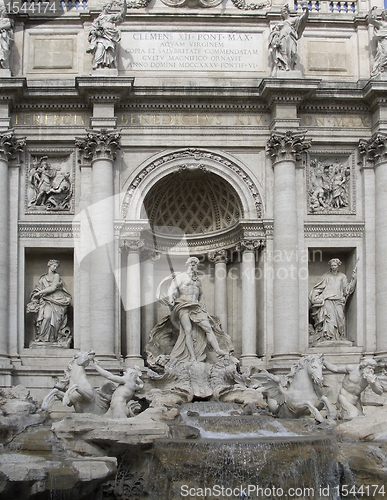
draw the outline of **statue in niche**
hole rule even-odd
[[[345,307],[348,297],[354,292],[357,279],[357,272],[356,268],[353,270],[351,279],[349,283],[345,274],[338,271],[338,267],[343,264],[338,258],[334,258],[329,261],[329,271],[325,273],[313,288],[309,295],[311,316],[314,324],[314,330],[310,336],[312,345],[318,344],[324,341],[340,341],[345,340],[346,335],[345,320]]]
[[[368,17],[368,23],[374,25],[374,33],[377,43],[377,49],[373,66],[370,77],[373,78],[383,74],[387,69],[387,10],[383,10],[381,14],[381,20],[378,20],[376,14],[376,7],[373,7],[370,11]]]
[[[116,25],[125,19],[127,8],[126,0],[122,2],[106,2],[102,8],[102,12],[92,24],[90,30],[88,38],[89,46],[86,52],[93,54],[93,69],[104,68],[117,68],[117,61],[116,63],[117,52],[116,45],[121,41],[121,34]],[[121,12],[112,14],[112,9],[113,5],[117,5],[121,6]]]
[[[41,276],[39,280],[31,294],[31,301],[27,305],[27,313],[37,313],[36,324],[36,332],[35,343],[53,343],[62,347],[69,347],[72,339],[70,328],[67,325],[67,314],[68,308],[71,303],[71,296],[57,271],[60,264],[58,260],[53,260],[48,261],[48,272]]]
[[[370,387],[376,394],[381,395],[383,392],[383,387],[374,371],[377,364],[376,360],[369,358],[365,358],[357,365],[350,365],[338,366],[324,360],[324,366],[330,371],[334,373],[345,374],[337,399],[336,405],[339,412],[339,417],[346,420],[354,418],[358,416],[364,415],[361,400],[361,395],[366,388]]]
[[[176,359],[185,363],[207,361],[214,363],[220,358],[229,355],[233,348],[230,337],[220,328],[220,321],[217,317],[209,315],[203,301],[204,297],[201,282],[198,275],[199,258],[191,257],[186,262],[187,272],[174,273],[163,280],[159,286],[157,294],[159,300],[170,307],[170,314],[161,320],[151,332],[146,349],[149,357],[155,358],[161,354],[167,354]]]
[[[125,418],[135,416],[141,409],[141,405],[132,399],[135,393],[143,389],[144,384],[140,377],[142,374],[140,368],[136,366],[133,368],[126,369],[123,375],[115,375],[101,367],[98,361],[94,359],[94,366],[98,373],[112,382],[119,384],[112,396],[109,411],[104,415],[108,418]]]
[[[309,13],[308,5],[304,2],[302,6],[303,14],[290,19],[290,10],[287,3],[281,10],[281,21],[275,24],[269,36],[269,49],[271,57],[272,69],[272,75],[275,75],[277,71],[287,71],[295,69],[297,56],[297,40],[300,39],[305,28]]]
[[[29,200],[28,207],[45,207],[46,210],[54,211],[69,210],[72,196],[72,187],[70,179],[70,173],[68,172],[58,175],[58,170],[50,165],[47,161],[47,155],[40,158],[34,158],[29,171],[28,180],[33,192],[33,197]]]
[[[0,9],[0,69],[9,69],[10,63],[10,53],[11,45],[13,41],[13,35],[12,24],[11,20],[7,16],[7,10],[3,5]]]
[[[309,206],[310,212],[314,213],[321,212],[326,212],[338,210],[349,207],[350,166],[342,164],[335,165],[331,163],[324,164],[320,161],[314,159],[310,164]]]

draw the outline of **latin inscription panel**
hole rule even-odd
[[[235,33],[225,32],[180,32],[149,31],[145,32],[123,32],[121,45],[123,53],[121,58],[124,69],[152,71],[195,71],[216,72],[223,71],[250,72],[263,71],[263,38],[262,33],[239,32]]]

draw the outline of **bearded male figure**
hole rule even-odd
[[[162,319],[151,331],[146,349],[148,354],[148,362],[151,358],[155,358],[160,354],[167,354],[183,362],[207,361],[214,362],[233,351],[233,347],[230,338],[222,329],[218,318],[209,314],[206,309],[204,302],[204,296],[201,282],[198,275],[199,258],[191,257],[186,262],[186,272],[174,273],[161,282],[158,291],[158,299],[170,307],[170,314]],[[167,293],[163,294],[161,286],[166,283],[168,284]]]

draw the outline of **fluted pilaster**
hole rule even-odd
[[[285,355],[298,352],[299,346],[299,297],[298,270],[298,228],[297,203],[296,163],[310,147],[310,141],[305,140],[305,131],[288,131],[284,133],[273,133],[267,144],[267,151],[273,160],[274,178],[274,201],[273,205],[274,223],[273,243],[275,259],[273,264],[274,268],[274,294],[273,298],[274,324],[274,355]]]

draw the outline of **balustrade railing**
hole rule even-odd
[[[331,13],[342,14],[352,14],[357,13],[357,1],[327,0],[312,0],[308,2],[308,7],[311,12]],[[302,10],[303,2],[302,1],[294,0],[294,6],[295,10]]]

